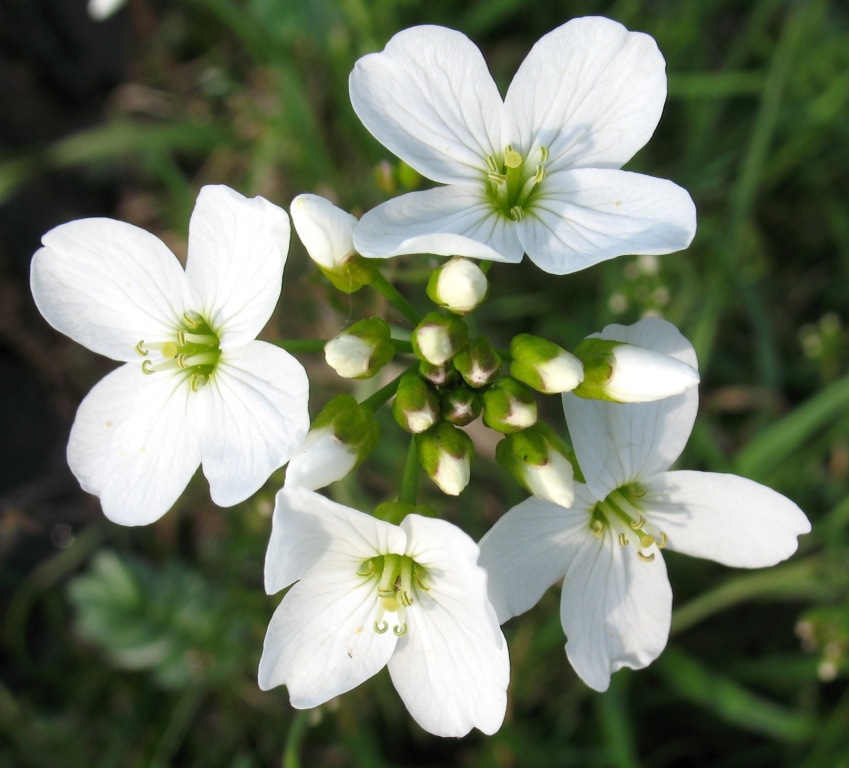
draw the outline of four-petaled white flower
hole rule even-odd
[[[285,488],[278,493],[265,569],[266,590],[271,594],[293,584],[271,619],[259,668],[259,685],[265,690],[285,683],[294,708],[312,708],[362,683],[387,665],[394,685],[412,716],[425,730],[440,736],[463,736],[475,727],[490,735],[500,727],[505,713],[509,666],[506,644],[487,596],[486,573],[477,564],[478,546],[464,533],[448,522],[410,514],[397,526],[333,502],[305,488]]]
[[[70,436],[67,455],[70,467],[85,490],[100,497],[105,516],[123,525],[153,523],[173,505],[201,462],[215,503],[230,506],[251,496],[299,447],[308,429],[308,381],[303,367],[288,353],[268,343],[254,340],[273,312],[279,297],[291,230],[286,212],[260,197],[248,199],[221,185],[202,188],[191,219],[186,270],[160,239],[135,226],[110,219],[88,219],[70,222],[48,232],[32,261],[31,287],[38,308],[52,326],[93,351],[126,363],[99,382],[81,403]]]
[[[383,52],[360,58],[350,76],[350,94],[354,110],[371,133],[387,148],[426,177],[448,186],[402,195],[365,214],[354,231],[354,245],[363,256],[382,257],[421,252],[520,262],[524,252],[543,270],[556,274],[570,273],[622,254],[663,254],[687,248],[695,232],[695,207],[687,192],[670,181],[619,170],[651,137],[659,121],[666,95],[665,62],[652,38],[608,19],[591,17],[572,20],[539,39],[520,67],[503,101],[478,48],[460,32],[436,26],[413,27],[394,35]]]
[[[797,549],[797,537],[811,530],[807,518],[794,503],[769,488],[735,475],[688,471],[667,471],[683,449],[697,414],[697,390],[691,389],[667,400],[637,404],[619,404],[564,395],[564,407],[573,445],[587,484],[576,483],[576,500],[569,509],[533,497],[510,510],[481,541],[481,563],[490,573],[490,597],[502,622],[531,608],[551,585],[563,578],[561,620],[567,636],[566,653],[577,674],[592,688],[602,691],[608,687],[611,673],[623,667],[644,668],[658,656],[667,642],[671,616],[671,591],[660,549],[664,547],[734,567],[765,567],[786,559]],[[666,353],[697,367],[693,347],[670,323],[651,317],[629,327],[609,325],[600,336]]]

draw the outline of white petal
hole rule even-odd
[[[185,375],[166,372],[146,376],[138,364],[130,363],[115,370],[98,383],[80,404],[71,432],[67,452],[69,466],[85,490],[100,497],[104,513],[110,520],[123,525],[144,525],[159,519],[174,503],[185,488],[200,463],[198,436],[193,429],[193,394]]]
[[[771,566],[790,557],[797,549],[797,537],[810,531],[810,523],[798,506],[786,497],[765,486],[735,475],[686,471],[661,473],[645,482],[646,494],[640,504],[651,522],[668,535],[668,548],[689,555],[713,560],[728,566],[751,568]]]
[[[364,215],[354,231],[354,241],[357,251],[364,256],[382,258],[406,254],[429,253],[446,256],[456,255],[502,262],[519,263],[524,252],[519,242],[515,224],[497,213],[481,187],[451,186],[405,194],[376,207]]]
[[[212,499],[221,506],[230,506],[246,499],[261,487],[273,471],[288,461],[305,439],[309,425],[307,376],[301,364],[287,352],[268,343],[257,341],[235,349],[224,349],[209,382],[194,395],[198,400],[198,429],[201,436],[203,471],[209,482]]]
[[[357,218],[334,205],[329,201],[319,196],[311,194],[301,194],[294,199],[289,207],[292,221],[301,240],[311,259],[326,269],[333,269],[354,252],[352,237]]]
[[[302,487],[315,491],[343,478],[353,470],[358,458],[357,452],[334,436],[330,428],[310,430],[300,451],[291,459],[286,470],[285,485],[289,487]]]
[[[589,532],[589,510],[596,502],[588,493],[582,484],[575,483],[576,500],[570,509],[532,497],[514,507],[501,517],[480,542],[480,563],[489,574],[489,596],[501,623],[530,609],[539,601],[545,591],[564,576]]]
[[[427,590],[418,589],[413,604],[406,612],[407,629],[388,665],[392,680],[411,715],[426,731],[441,736],[463,736],[475,727],[487,734],[496,732],[504,719],[509,671],[507,647],[486,594],[486,573],[476,564],[478,549],[471,539],[454,526],[444,521],[409,515],[401,524],[408,534],[407,554],[427,569]]]
[[[141,340],[170,338],[181,325],[187,297],[186,277],[178,260],[158,238],[136,226],[108,219],[96,218],[69,222],[52,229],[42,239],[44,246],[33,257],[31,269],[31,287],[36,304],[42,314],[52,326],[77,342],[98,353],[125,362],[139,359],[134,347]]]
[[[268,594],[273,594],[314,571],[320,572],[323,568],[345,568],[353,564],[355,572],[363,562],[379,554],[404,554],[407,538],[405,533],[398,527],[332,501],[305,488],[284,487],[277,495],[265,565],[265,586]]]
[[[186,272],[195,300],[192,310],[200,313],[219,335],[222,348],[239,346],[255,339],[272,314],[280,294],[283,271],[289,246],[290,228],[287,214],[280,208],[261,197],[247,198],[224,186],[206,186],[201,190],[190,222],[188,256]]]
[[[566,167],[621,167],[648,141],[657,126],[666,96],[665,62],[654,40],[646,34],[630,32],[620,24],[605,18],[587,17],[570,21],[547,34],[536,43],[513,79],[505,100],[505,140],[524,154],[542,145],[550,150],[548,170],[553,171]]]
[[[322,570],[320,574],[313,574],[298,582],[286,595],[272,617],[265,640],[259,668],[259,685],[264,691],[282,684],[287,685],[292,706],[300,709],[314,707],[357,686],[383,668],[396,646],[397,638],[391,631],[380,635],[372,628],[377,615],[378,599],[374,581],[368,582],[351,571],[336,568]]]
[[[569,393],[563,396],[564,409],[571,439],[588,486],[596,498],[603,499],[615,488],[668,469],[681,453],[689,437],[698,410],[698,389],[692,388],[679,395],[649,403],[623,404],[583,399]],[[626,342],[672,356],[698,369],[693,345],[670,323],[658,318],[646,318],[630,326],[610,325],[600,334],[600,338]]]
[[[697,369],[673,357],[625,343],[612,349],[612,374],[604,389],[606,394],[619,402],[648,402],[680,394],[690,388],[698,385],[700,379]]]
[[[350,96],[354,110],[369,131],[388,149],[426,177],[444,183],[482,182],[486,172],[486,157],[501,151],[500,142],[503,102],[478,48],[463,33],[437,26],[418,26],[397,33],[382,52],[368,55],[358,60],[350,77]]]
[[[696,222],[695,207],[687,191],[670,181],[629,172],[601,169],[582,169],[553,173],[544,180],[539,197],[535,198],[518,227],[519,238],[529,257],[543,270],[553,274],[566,274],[586,268],[602,261],[626,254],[666,254],[686,248],[695,234]]]
[[[634,546],[620,546],[608,527],[602,537],[596,537],[588,533],[584,544],[570,565],[564,581],[561,603],[561,621],[567,636],[566,653],[574,669],[587,685],[598,691],[607,690],[612,672],[624,667],[639,669],[648,665],[660,654],[667,643],[671,619],[672,594],[662,556],[657,551],[652,562],[639,560]]]

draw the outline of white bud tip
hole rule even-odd
[[[607,395],[620,402],[649,402],[680,394],[699,383],[699,373],[695,368],[669,355],[627,344],[614,347],[612,376],[605,389]]]
[[[571,463],[559,453],[552,452],[548,463],[541,466],[524,465],[524,480],[531,493],[538,498],[545,500],[566,508],[570,508],[574,502],[574,493],[573,470]]]
[[[299,237],[311,258],[322,267],[329,270],[337,269],[347,257],[355,252],[353,241],[353,231],[357,221],[356,217],[339,208],[320,196],[309,194],[303,194],[296,197],[291,203],[290,210],[292,220]]]
[[[565,393],[573,390],[583,381],[584,371],[582,362],[576,357],[565,351],[546,362],[538,364],[537,369],[542,381],[542,392],[549,394]]]
[[[369,343],[355,336],[347,334],[343,334],[328,341],[324,348],[326,362],[343,378],[356,378],[367,374],[373,349]]]
[[[424,358],[433,365],[442,365],[453,357],[455,351],[450,336],[443,326],[426,326],[416,330],[416,341]]]
[[[455,258],[448,262],[441,270],[437,281],[436,292],[439,299],[445,307],[460,312],[469,312],[477,307],[484,299],[488,290],[488,282],[485,274],[477,264],[464,258]]]
[[[317,490],[345,477],[354,467],[358,455],[347,445],[335,438],[329,429],[320,429],[309,432],[301,450],[289,463],[286,473],[285,487],[302,487],[311,490]]]
[[[444,452],[439,459],[437,469],[432,478],[437,485],[445,494],[454,496],[459,495],[468,484],[470,479],[470,462],[464,457],[456,458]]]

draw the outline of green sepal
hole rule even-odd
[[[392,405],[393,416],[401,428],[408,432],[415,434],[430,429],[439,417],[439,398],[435,389],[414,371],[407,371],[399,380],[395,398]]]
[[[351,294],[372,283],[379,273],[378,265],[374,260],[364,258],[360,254],[354,253],[347,257],[334,269],[329,269],[317,263],[318,268],[337,290],[347,294]]]
[[[489,389],[483,392],[483,420],[486,426],[506,434],[516,432],[527,428],[537,422],[537,404],[533,392],[525,385],[511,377],[504,377]]]
[[[573,390],[573,394],[586,399],[593,399],[611,402],[619,402],[607,393],[606,389],[613,373],[613,350],[623,342],[598,338],[587,338],[580,342],[574,350],[574,355],[582,361],[584,368],[584,381]]]
[[[442,393],[440,397],[440,407],[441,417],[447,421],[458,426],[465,426],[479,417],[482,411],[483,403],[480,394],[464,384],[459,384]]]
[[[357,402],[354,397],[348,394],[343,394],[335,397],[326,404],[312,422],[310,430],[329,429],[335,438],[357,453],[356,467],[371,453],[380,441],[381,433],[380,425],[371,410]]]
[[[467,346],[454,357],[453,364],[468,386],[477,389],[488,386],[499,376],[502,366],[501,357],[485,337],[481,336],[470,341]]]

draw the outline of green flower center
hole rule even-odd
[[[407,629],[406,618],[406,609],[413,604],[418,588],[427,591],[428,587],[426,583],[427,571],[407,555],[388,554],[371,558],[363,562],[356,574],[369,580],[375,580],[379,601],[378,613],[373,625],[374,631],[381,635],[389,629],[389,623],[385,618],[386,613],[395,614],[396,620],[393,626],[393,633],[399,637],[405,634]]]
[[[655,559],[655,553],[644,551],[655,545],[661,550],[667,545],[667,536],[655,526],[647,521],[640,509],[640,501],[645,494],[645,489],[637,482],[618,488],[609,494],[604,500],[597,503],[591,512],[589,526],[594,536],[602,537],[609,528],[621,546],[633,545],[636,549],[638,557],[644,561],[649,562]]]
[[[140,340],[135,348],[138,354],[146,359],[142,362],[142,370],[146,375],[168,370],[182,370],[189,376],[192,390],[196,391],[206,383],[214,370],[221,353],[219,337],[211,328],[207,321],[195,313],[184,313],[184,327],[176,332],[174,338],[161,341]]]
[[[495,156],[486,157],[487,173],[485,179],[485,186],[487,194],[497,210],[506,217],[514,221],[522,221],[526,210],[530,208],[539,191],[540,185],[546,176],[545,165],[548,160],[549,152],[547,147],[539,147],[532,155],[539,155],[539,162],[529,162],[530,156],[524,157],[509,144],[500,158]]]

